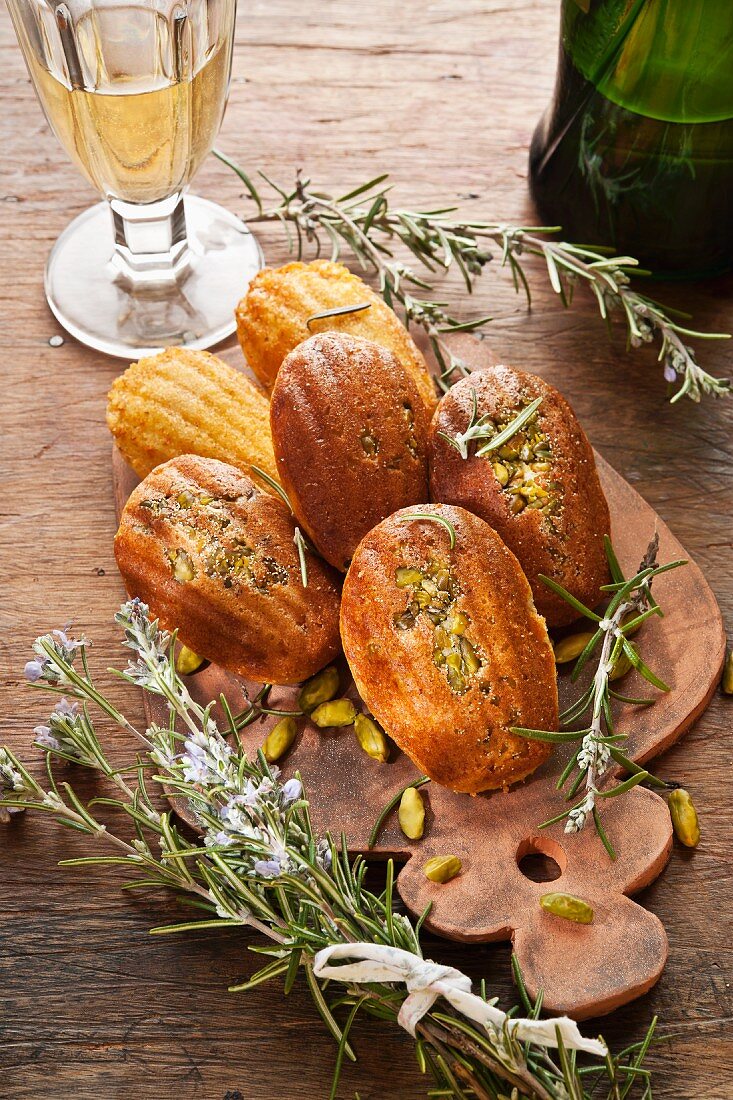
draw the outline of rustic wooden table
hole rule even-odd
[[[229,996],[226,985],[253,971],[241,935],[202,934],[185,940],[150,938],[146,930],[177,912],[164,897],[125,897],[114,874],[57,869],[57,859],[87,851],[89,845],[26,814],[0,834],[1,986],[0,1096],[23,1097],[269,1099],[326,1096],[335,1052],[302,987],[285,1000],[275,987]],[[557,5],[544,0],[458,0],[309,4],[271,0],[240,5],[232,94],[219,145],[244,163],[287,181],[299,165],[324,184],[344,189],[383,169],[393,173],[398,195],[412,202],[460,201],[481,216],[521,223],[534,220],[525,188],[530,131],[551,94],[556,53]],[[94,661],[100,669],[121,658],[111,617],[124,592],[111,555],[114,519],[104,407],[107,389],[122,365],[66,340],[53,348],[49,338],[62,334],[46,307],[42,284],[44,259],[60,230],[95,198],[63,156],[34,97],[5,11],[0,19],[2,91],[2,276],[0,337],[6,381],[2,401],[2,586],[0,649],[4,739],[28,756],[33,727],[47,714],[47,699],[21,687],[19,675],[34,636],[73,618],[95,642]],[[590,301],[580,293],[571,313],[564,313],[536,267],[533,312],[514,295],[507,277],[492,265],[471,308],[494,315],[490,341],[494,354],[552,379],[569,396],[596,446],[660,513],[704,569],[729,619],[733,614],[733,545],[730,519],[732,402],[668,405],[652,352],[626,353],[620,331],[610,343]],[[670,936],[670,962],[651,994],[602,1022],[603,1032],[619,1046],[638,1038],[656,1012],[673,1038],[652,1053],[657,1097],[717,1100],[733,1097],[733,958],[731,954],[731,703],[718,696],[685,740],[659,762],[660,773],[689,785],[702,815],[703,842],[695,854],[676,849],[668,869],[641,900],[664,921]],[[425,1095],[407,1037],[374,1021],[356,1027],[360,1063],[345,1070],[340,1095],[389,1100]],[[506,1004],[512,996],[506,946],[467,947],[435,941],[430,953],[487,981]],[[663,299],[690,308],[702,328],[731,330],[733,280],[663,288]],[[238,180],[212,158],[197,179],[197,190],[240,212],[246,206]],[[730,347],[705,345],[705,362],[723,374],[731,367]],[[273,229],[261,235],[269,263],[287,259],[280,233]],[[133,691],[125,704],[139,714],[141,703]]]

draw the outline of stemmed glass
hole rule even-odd
[[[241,221],[214,203],[186,193],[187,186],[212,147],[222,121],[229,88],[237,0],[7,0],[32,82],[50,125],[73,162],[105,199],[76,218],[59,236],[47,261],[45,287],[49,305],[61,324],[84,344],[129,359],[173,344],[203,349],[234,331],[234,305],[263,262],[257,241]]]

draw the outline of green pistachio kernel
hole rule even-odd
[[[357,714],[356,709],[352,701],[346,698],[342,698],[325,702],[316,707],[310,715],[311,720],[320,728],[344,727],[353,724]]]
[[[423,871],[426,877],[431,881],[439,883],[445,883],[456,877],[460,872],[462,868],[461,860],[455,855],[434,856],[426,861],[423,867]]]
[[[567,920],[582,924],[591,924],[594,918],[594,912],[591,906],[584,900],[575,896],[559,892],[552,892],[542,895],[539,899],[541,907],[547,912]]]
[[[418,569],[407,567],[400,567],[396,569],[395,578],[396,584],[398,588],[404,588],[412,585],[416,585],[421,583],[423,579],[423,575]]]
[[[425,809],[423,799],[419,791],[413,787],[409,787],[403,792],[400,802],[398,812],[399,825],[403,833],[408,839],[417,840],[422,837],[424,830]]]
[[[387,761],[389,753],[388,745],[383,732],[374,720],[363,714],[357,714],[354,721],[355,734],[360,745],[364,752],[373,759],[383,763]]]
[[[335,666],[331,665],[322,670],[306,682],[302,687],[298,696],[298,705],[303,712],[308,714],[321,704],[333,699],[339,689],[339,673]]]
[[[688,791],[681,788],[670,793],[668,804],[675,834],[682,844],[688,847],[697,847],[700,840],[700,832],[698,816],[694,804]]]
[[[175,667],[177,672],[181,675],[191,675],[199,669],[205,660],[184,644],[180,649],[175,659]]]
[[[554,648],[555,660],[556,664],[564,664],[576,660],[593,636],[590,632],[581,632],[580,633],[569,635],[555,643]]]
[[[262,749],[265,758],[268,763],[272,763],[280,759],[291,747],[295,739],[297,731],[296,720],[289,716],[281,719],[272,729],[265,740]]]

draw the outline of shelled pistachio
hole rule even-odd
[[[408,787],[403,793],[399,803],[398,818],[401,830],[408,839],[417,840],[422,837],[424,830],[425,810],[424,801],[419,791],[414,787]]]
[[[387,761],[389,753],[387,741],[381,729],[373,719],[363,714],[357,714],[354,720],[355,733],[360,746],[369,757],[383,763]]]
[[[296,720],[289,716],[281,719],[272,729],[265,740],[262,749],[267,763],[273,763],[280,759],[291,747],[295,739],[297,731]]]
[[[444,855],[433,857],[426,861],[423,867],[423,871],[426,877],[431,881],[443,884],[456,877],[460,872],[462,868],[461,860],[456,855]]]
[[[668,804],[675,834],[682,844],[688,847],[697,847],[700,840],[700,832],[698,816],[692,798],[687,790],[680,788],[671,793],[668,800]]]
[[[573,635],[569,635],[557,641],[554,645],[555,664],[565,664],[576,660],[583,651],[593,636],[590,632],[582,632]]]
[[[576,923],[591,924],[594,918],[594,912],[591,906],[582,899],[562,892],[551,892],[541,896],[539,900],[542,909],[551,914]]]
[[[352,701],[346,698],[322,702],[310,714],[311,721],[320,728],[330,728],[347,726],[353,724],[358,713]]]
[[[180,648],[175,660],[175,667],[177,672],[181,675],[190,675],[197,671],[202,665],[205,659],[201,657],[185,645]]]
[[[298,696],[298,705],[304,713],[309,714],[318,706],[333,699],[339,689],[339,673],[335,666],[331,665],[318,672],[303,685]]]

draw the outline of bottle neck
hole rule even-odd
[[[648,118],[678,123],[722,121],[733,117],[733,69],[725,43],[733,43],[733,4],[714,0],[591,0],[563,0],[562,41],[566,55],[579,72],[609,101]]]

